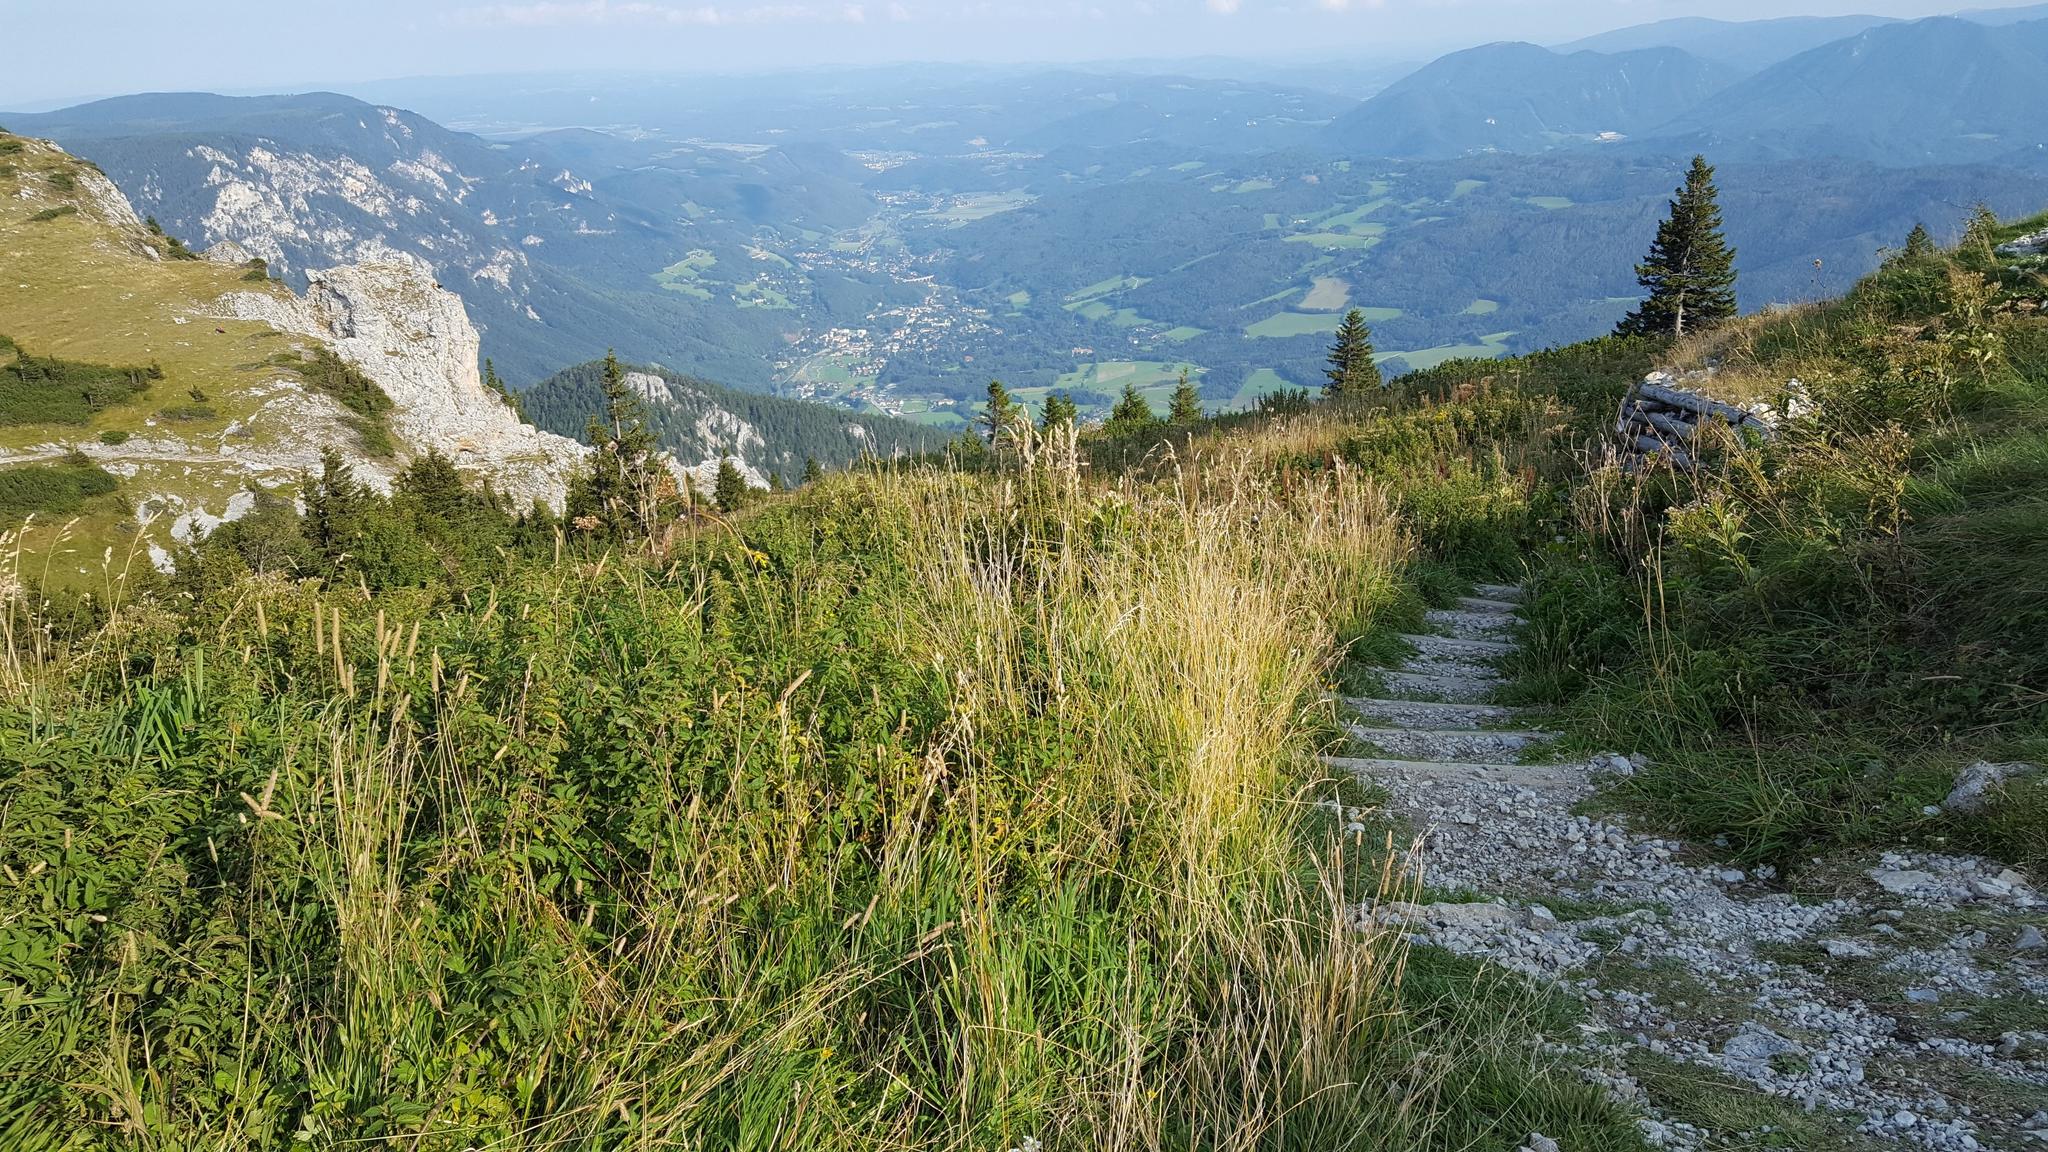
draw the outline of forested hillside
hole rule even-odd
[[[803,473],[808,460],[835,471],[867,456],[882,460],[937,451],[948,439],[942,432],[877,413],[858,414],[816,403],[743,392],[656,367],[630,369],[645,406],[645,421],[660,447],[689,464],[730,454],[765,477],[772,473],[792,482]],[[603,411],[602,361],[563,370],[518,396],[522,411],[536,426],[568,436],[582,436],[591,417]]]

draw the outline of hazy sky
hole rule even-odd
[[[0,33],[9,41],[0,73],[0,108],[25,108],[80,97],[154,90],[296,90],[389,77],[606,67],[691,72],[927,60],[1046,61],[1213,55],[1273,57],[1411,57],[1498,39],[1556,42],[1604,29],[1681,15],[1737,19],[1860,12],[1911,17],[1954,9],[1935,0],[1656,0],[497,0],[0,0]],[[1974,7],[2002,7],[1998,0],[1975,0]]]

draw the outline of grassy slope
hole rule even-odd
[[[1643,750],[1658,762],[1617,797],[1700,838],[1725,837],[1739,855],[1782,863],[1842,848],[1906,841],[1972,847],[2035,869],[2048,864],[2048,787],[2015,784],[1985,816],[1928,815],[1969,760],[2048,759],[2048,616],[2038,595],[2048,558],[2048,327],[2038,308],[2048,291],[2040,261],[1993,260],[1990,245],[2048,222],[2045,217],[1989,231],[1961,251],[1896,262],[1835,304],[1746,321],[1675,357],[1720,364],[1719,384],[1737,396],[1771,394],[1790,378],[1804,381],[1819,407],[1766,450],[1688,480],[1596,473],[1578,495],[1570,540],[1537,564],[1535,624],[1521,666],[1530,698],[1563,704],[1582,745]]]
[[[1510,1149],[1538,1129],[1586,1150],[1639,1148],[1627,1116],[1532,1041],[1571,1028],[1570,1011],[1516,983],[1349,926],[1347,902],[1378,889],[1376,859],[1311,800],[1341,794],[1311,757],[1330,731],[1320,700],[1338,636],[1362,633],[1389,607],[1408,548],[1377,486],[1355,470],[1274,486],[1257,456],[1199,453],[1179,481],[1092,478],[1053,448],[1033,474],[985,477],[910,468],[834,477],[727,523],[676,533],[652,563],[534,549],[461,590],[242,577],[123,610],[106,629],[40,631],[35,604],[10,605],[22,636],[0,667],[0,1135],[27,1149],[193,1143],[263,1148],[393,1139],[415,1148],[685,1146],[779,1149],[955,1148]]]
[[[0,426],[0,448],[21,452],[47,445],[86,442],[109,430],[147,436],[160,409],[194,404],[190,388],[204,392],[214,417],[162,425],[193,444],[216,441],[232,422],[248,418],[260,402],[250,391],[279,374],[262,362],[289,347],[283,336],[261,323],[212,319],[199,315],[224,293],[260,288],[242,279],[244,269],[194,261],[151,260],[140,248],[146,236],[115,226],[81,192],[57,186],[81,169],[76,159],[30,145],[0,157],[8,174],[0,176],[0,331],[33,352],[95,363],[161,365],[165,377],[132,402],[98,413],[88,425]],[[124,497],[167,491],[218,509],[244,484],[234,472],[199,461],[152,469],[124,486]],[[58,573],[96,566],[101,548],[128,539],[130,514],[119,499],[105,498],[88,507],[73,534],[75,555],[56,563]],[[31,554],[48,548],[57,540],[58,524],[32,530],[26,543]],[[60,205],[75,205],[80,211],[39,222],[30,218]]]

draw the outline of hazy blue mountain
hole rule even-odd
[[[1681,17],[1618,29],[1556,46],[1559,52],[1590,51],[1612,53],[1662,47],[1678,48],[1696,56],[1753,72],[1829,42],[1852,36],[1876,26],[1894,22],[1891,18],[1861,15],[1829,17],[1793,17],[1748,21],[1729,21],[1700,17]]]
[[[1351,155],[1436,158],[1488,151],[1531,152],[1563,145],[1593,143],[1605,132],[1631,136],[1669,120],[1738,78],[1738,71],[1668,47],[1610,54],[1590,52],[1559,53],[1527,43],[1498,43],[1447,55],[1400,81],[1337,120],[1324,136],[1328,144]]]
[[[736,292],[758,303],[779,298],[760,288],[755,231],[765,224],[823,231],[857,225],[875,210],[858,179],[868,173],[834,150],[796,143],[735,149],[660,142],[651,147],[605,133],[564,131],[540,140],[493,142],[443,127],[416,113],[329,93],[270,97],[156,94],[112,99],[49,114],[6,116],[14,130],[49,137],[102,166],[142,211],[197,248],[233,239],[289,278],[385,246],[410,251],[431,263],[447,285],[462,295],[484,338],[485,351],[513,381],[532,380],[610,347],[634,358],[688,364],[698,371],[759,388],[771,384],[769,361],[791,332],[793,318],[784,307],[734,307]],[[695,259],[687,292],[663,285],[664,270]]]
[[[2038,3],[2013,7],[1971,9],[1956,14],[1961,18],[1985,25],[1999,26],[2048,18],[2048,4]]]
[[[2043,152],[2048,136],[2048,20],[1997,27],[1955,18],[1883,25],[1795,56],[1712,96],[1657,131],[1660,147],[1700,149],[1721,159],[1841,156],[1899,165],[1995,161],[2013,163]]]

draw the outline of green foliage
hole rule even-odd
[[[145,226],[151,237],[162,248],[166,258],[174,260],[196,260],[200,258],[188,248],[183,241],[166,233],[154,216],[145,219]]]
[[[1077,424],[1079,419],[1078,409],[1070,394],[1063,390],[1048,393],[1044,401],[1040,425],[1042,431],[1051,431],[1055,429]]]
[[[1171,397],[1167,422],[1176,427],[1191,427],[1199,423],[1204,417],[1199,389],[1191,382],[1187,373],[1183,371]]]
[[[1368,396],[1382,387],[1383,381],[1376,363],[1370,330],[1361,310],[1353,309],[1345,315],[1327,357],[1325,395],[1333,399],[1360,398]]]
[[[395,453],[396,445],[390,433],[388,415],[394,405],[391,399],[372,379],[326,346],[314,347],[310,360],[297,354],[278,357],[276,363],[298,373],[312,388],[334,400],[354,416],[353,424],[361,449],[372,457],[389,457]]]
[[[310,359],[295,356],[284,359],[283,365],[298,373],[311,387],[333,399],[350,412],[370,420],[382,420],[394,405],[389,396],[368,376],[326,346],[316,346]]]
[[[147,391],[152,381],[163,379],[162,370],[154,365],[146,367],[114,367],[30,354],[5,337],[0,337],[0,425],[47,423],[83,424],[95,413],[130,400]]]
[[[117,479],[74,451],[57,464],[26,464],[0,468],[0,524],[9,529],[17,527],[25,517],[35,514],[44,519],[66,516],[79,511],[92,498],[113,493],[118,486]]]
[[[977,420],[977,425],[991,445],[1001,447],[1013,433],[1016,422],[1023,418],[1022,409],[999,380],[991,380],[987,388],[987,400]]]
[[[103,443],[112,446],[116,446],[126,443],[132,436],[127,430],[110,429],[101,432],[97,438]]]
[[[1117,1122],[1163,1131],[1174,1146],[1472,1148],[1544,1130],[1600,1150],[1631,1147],[1627,1115],[1502,1020],[1568,1028],[1567,1010],[1463,962],[1421,955],[1397,990],[1404,949],[1337,916],[1306,866],[1340,845],[1310,804],[1306,728],[1261,738],[1220,785],[1202,783],[1245,729],[1213,727],[1252,691],[1260,717],[1313,707],[1332,588],[1386,587],[1392,533],[1320,538],[1307,527],[1377,506],[1269,501],[1209,509],[1231,532],[1198,532],[1176,496],[873,471],[831,479],[733,524],[707,526],[663,564],[514,547],[482,587],[435,592],[376,575],[364,554],[452,519],[454,544],[488,511],[432,456],[407,469],[389,501],[364,490],[330,454],[301,518],[270,494],[181,562],[177,593],[136,603],[0,694],[0,972],[15,990],[0,1048],[0,1115],[18,1144],[191,1146],[222,1134],[252,1150],[368,1140],[436,1152],[481,1146],[794,1148],[1084,1146]],[[1251,659],[1203,673],[1190,625]]]
[[[1777,438],[1694,475],[1596,473],[1576,499],[1576,530],[1531,582],[1529,642],[1516,658],[1527,698],[1564,702],[1585,744],[1643,750],[1654,763],[1621,790],[1626,800],[1693,834],[1723,836],[1747,859],[1793,860],[1835,847],[1925,836],[1980,844],[2018,863],[2041,864],[2041,840],[2020,833],[2031,792],[1974,820],[1929,820],[1920,809],[1941,799],[1962,762],[2030,755],[2048,726],[2048,610],[2031,591],[2048,561],[2048,324],[2020,304],[2048,286],[2025,267],[1979,263],[2001,231],[1981,219],[1963,250],[1943,254],[1915,241],[1838,304],[1750,322],[1721,352],[1724,377],[1803,380],[1809,412],[1783,424]]]
[[[489,390],[498,395],[513,412],[522,420],[526,419],[519,397],[498,374],[491,359],[485,358],[481,377],[483,385]]]
[[[46,179],[52,189],[65,194],[70,194],[77,191],[77,184],[75,178],[68,172],[60,170],[48,172]]]
[[[1713,170],[1702,156],[1696,156],[1656,235],[1646,260],[1637,267],[1638,282],[1649,296],[1620,323],[1619,334],[1643,336],[1682,336],[1689,332],[1709,329],[1736,316],[1734,252],[1725,241]]]
[[[67,204],[38,211],[29,217],[30,222],[46,222],[77,214],[79,209],[74,205]]]
[[[1105,433],[1113,439],[1132,439],[1147,435],[1157,428],[1159,421],[1149,404],[1133,385],[1126,384],[1104,427]]]
[[[644,539],[652,533],[661,513],[662,501],[673,496],[673,486],[657,454],[653,433],[647,427],[645,405],[626,380],[625,368],[609,353],[604,362],[602,392],[605,407],[589,419],[584,438],[592,447],[589,470],[573,482],[568,498],[569,518],[579,532],[599,540],[616,542]]]
[[[916,455],[938,451],[948,434],[875,412],[854,412],[828,405],[742,391],[659,368],[626,365],[626,371],[653,375],[668,385],[671,396],[647,405],[642,417],[660,447],[680,459],[701,460],[740,448],[731,438],[716,431],[724,422],[704,418],[715,411],[728,413],[751,426],[765,443],[747,452],[750,464],[794,474],[809,457],[834,470],[850,466],[869,453],[885,460],[901,454]],[[577,438],[585,434],[590,418],[605,408],[602,361],[571,367],[518,394],[523,416],[540,428]]]
[[[738,511],[748,503],[752,494],[750,487],[730,457],[721,457],[714,484],[713,498],[719,510],[729,515]]]
[[[801,482],[805,485],[816,483],[824,478],[824,470],[815,458],[806,458],[804,465]]]

